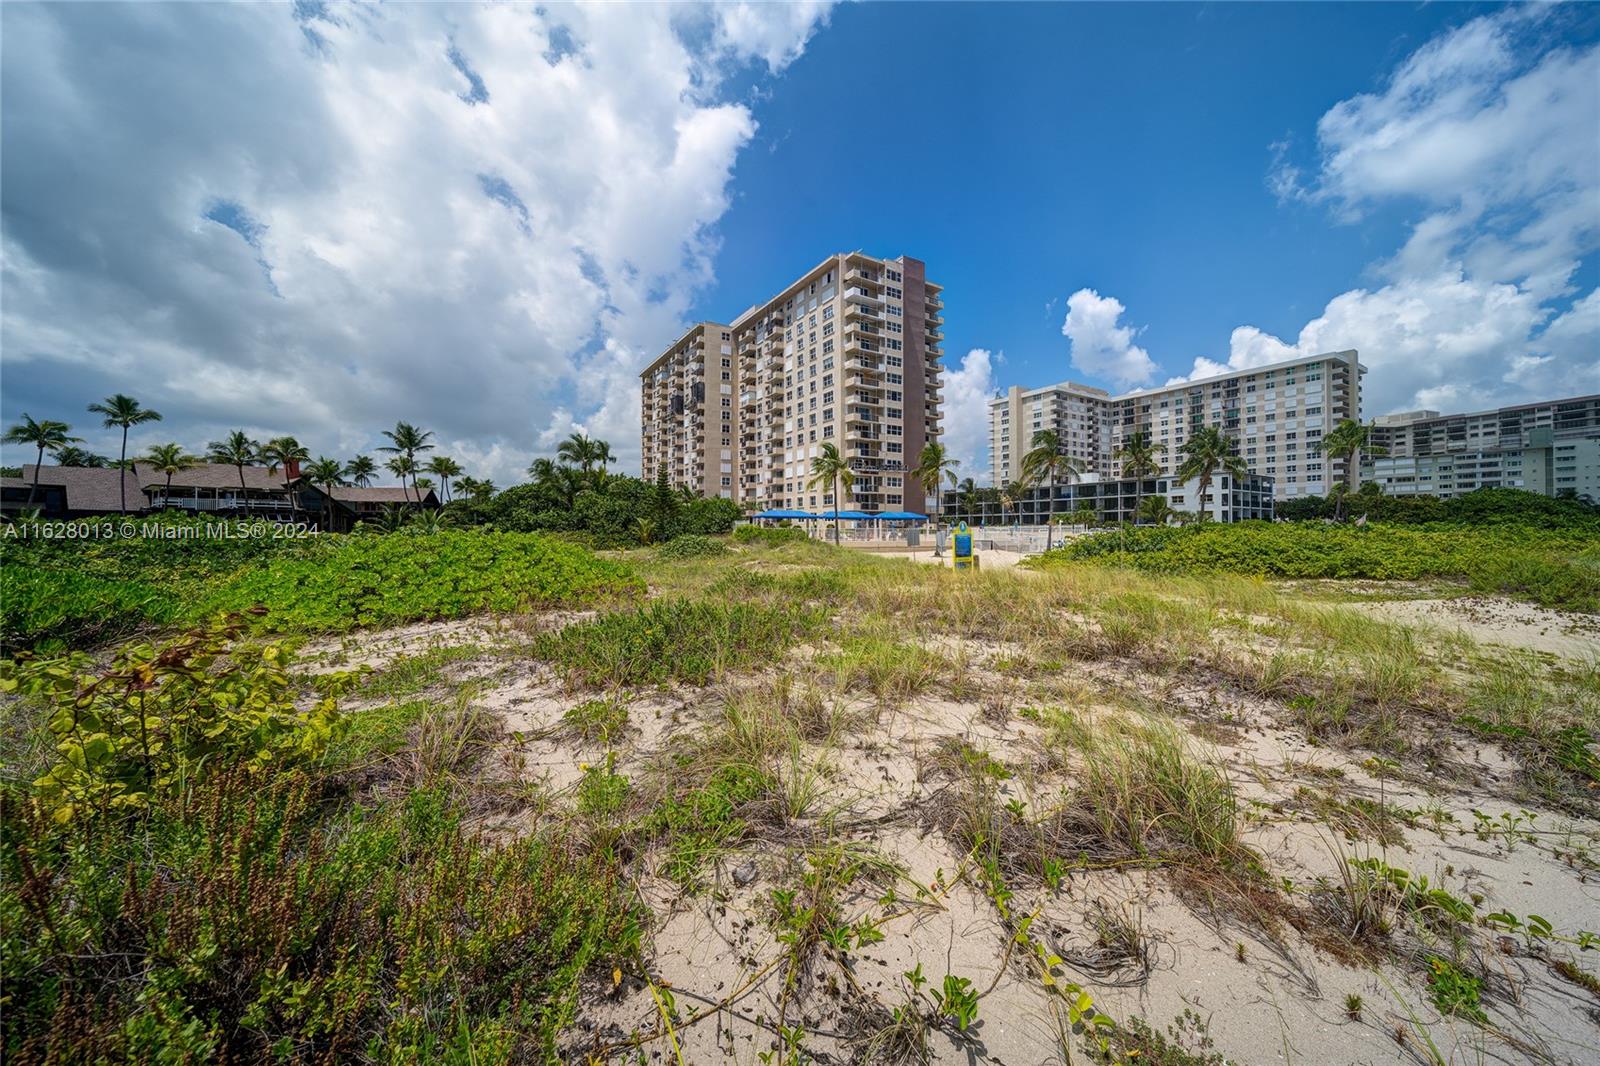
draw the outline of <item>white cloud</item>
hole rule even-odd
[[[1119,323],[1126,308],[1114,297],[1103,297],[1093,289],[1083,288],[1068,297],[1068,310],[1061,332],[1069,338],[1072,365],[1087,375],[1112,381],[1121,387],[1146,383],[1152,379],[1157,369],[1146,350],[1133,343],[1137,330]]]
[[[944,415],[941,439],[949,455],[961,463],[958,475],[962,478],[972,477],[977,484],[988,484],[990,480],[989,435],[989,402],[995,393],[994,368],[1004,357],[980,348],[973,348],[963,357],[959,367],[947,368],[944,378]]]
[[[1249,325],[1233,331],[1227,367],[1251,367],[1301,354],[1356,348],[1369,368],[1363,406],[1368,415],[1413,407],[1469,409],[1600,389],[1600,304],[1595,293],[1574,292],[1573,279],[1583,260],[1600,248],[1600,47],[1574,48],[1559,41],[1566,12],[1529,5],[1475,19],[1432,40],[1402,62],[1381,89],[1336,103],[1317,123],[1318,157],[1310,179],[1288,158],[1288,143],[1272,145],[1275,163],[1267,181],[1281,199],[1327,204],[1345,221],[1358,220],[1378,206],[1414,205],[1422,211],[1399,251],[1376,265],[1382,286],[1341,293],[1289,343]],[[1216,373],[1221,364],[1197,359],[1193,376]]]
[[[1562,331],[1550,341],[1559,342],[1561,371],[1549,362],[1534,365],[1519,361],[1550,346],[1538,332],[1547,315],[1531,293],[1514,285],[1480,281],[1456,273],[1399,281],[1375,290],[1351,290],[1331,300],[1321,315],[1306,324],[1292,345],[1249,326],[1234,330],[1226,369],[1244,369],[1293,357],[1356,348],[1368,370],[1362,404],[1367,415],[1424,407],[1493,406],[1523,398],[1568,395],[1597,386],[1593,371],[1586,375],[1574,364],[1581,337],[1587,337],[1591,354],[1600,335],[1600,307],[1593,294],[1580,306],[1592,309],[1562,320]],[[1192,377],[1209,376],[1224,368],[1198,359]]]
[[[599,5],[537,7],[425,5],[335,7],[320,15],[273,5],[7,6],[3,7],[4,277],[5,414],[61,418],[90,429],[83,405],[111,391],[129,391],[169,416],[136,443],[182,437],[192,447],[239,425],[259,433],[295,433],[315,451],[370,448],[377,430],[399,418],[424,424],[502,484],[515,480],[551,429],[581,425],[608,438],[626,469],[637,468],[637,373],[648,354],[679,334],[696,291],[708,283],[735,161],[757,129],[750,107],[721,97],[728,73],[756,62],[781,71],[826,19],[826,5]]]

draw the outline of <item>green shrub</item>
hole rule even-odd
[[[22,564],[9,564],[0,569],[0,645],[7,651],[30,648],[49,649],[87,646],[131,633],[148,624],[158,624],[174,618],[180,606],[176,595],[138,580],[102,578],[71,570],[42,569]]]
[[[624,964],[639,951],[639,915],[615,862],[545,833],[488,846],[462,823],[462,813],[431,789],[382,807],[334,809],[323,787],[304,774],[250,775],[237,770],[220,773],[187,800],[156,800],[133,833],[82,822],[56,824],[16,794],[5,795],[0,826],[0,945],[6,965],[6,1007],[0,1029],[6,1059],[73,1062],[336,1061],[491,1062],[555,1061],[557,1031],[574,1017],[582,975]]]
[[[785,544],[806,542],[809,538],[803,527],[787,526],[765,527],[748,524],[737,527],[733,533],[734,541],[741,544],[757,544],[769,547],[777,547]]]
[[[324,695],[304,712],[296,708],[287,655],[279,647],[239,643],[240,622],[220,622],[185,634],[160,647],[135,643],[121,648],[109,668],[89,674],[92,661],[80,652],[65,658],[12,660],[0,663],[0,690],[42,697],[50,706],[48,729],[59,740],[51,767],[34,785],[39,800],[62,822],[91,812],[106,815],[145,808],[158,799],[181,796],[209,774],[237,764],[253,775],[272,767],[310,762],[320,757],[333,739],[337,720],[335,695],[351,678],[337,674],[324,685]]]
[[[457,617],[480,611],[513,611],[550,606],[583,604],[639,591],[643,585],[630,569],[548,536],[452,530],[431,534],[405,533],[327,538],[303,553],[244,570],[223,583],[198,608],[204,612],[244,610],[258,604],[267,608],[266,625],[278,631],[338,631],[421,620]]]
[[[701,685],[729,670],[770,662],[795,642],[815,630],[821,619],[819,612],[801,608],[668,600],[632,610],[611,613],[587,623],[570,625],[558,631],[541,634],[533,643],[534,656],[554,664],[568,686],[660,685],[672,681]]]
[[[723,555],[726,550],[724,543],[711,537],[692,534],[677,537],[658,548],[659,558],[676,560]]]
[[[1358,578],[1398,580],[1445,577],[1466,579],[1477,590],[1519,595],[1550,606],[1600,611],[1600,569],[1592,556],[1599,529],[1509,523],[1481,525],[1418,525],[1414,526],[1247,522],[1172,528],[1134,528],[1082,538],[1040,557],[1034,565],[1048,566],[1059,561],[1096,560],[1166,573],[1237,573],[1296,578]]]

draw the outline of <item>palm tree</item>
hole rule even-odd
[[[407,528],[423,534],[435,534],[441,532],[450,522],[442,512],[432,509],[424,509],[412,514],[406,524]]]
[[[457,477],[463,473],[463,468],[454,460],[445,456],[437,456],[430,459],[423,469],[427,472],[439,477],[447,500],[450,495],[450,481],[452,477]]]
[[[127,438],[129,428],[134,425],[161,420],[162,416],[159,412],[143,408],[137,399],[119,393],[109,397],[105,401],[88,405],[88,412],[103,415],[105,427],[122,427],[122,437],[120,461],[126,463]],[[120,513],[126,514],[125,488],[127,478],[123,477],[119,481]]]
[[[958,460],[949,458],[943,445],[937,442],[928,442],[921,452],[917,466],[911,474],[924,490],[924,508],[929,495],[934,499],[933,515],[934,519],[934,553],[936,557],[941,556],[938,516],[940,511],[938,493],[941,482],[947,478],[952,489],[959,483],[956,468],[960,465]]]
[[[57,465],[65,467],[104,469],[110,466],[110,461],[105,457],[100,455],[72,445],[68,445],[55,450],[54,454]]]
[[[455,487],[462,491],[465,498],[476,500],[488,495],[492,495],[494,488],[491,482],[467,476],[461,476],[457,482]]]
[[[970,517],[978,505],[978,488],[973,478],[969,477],[962,480],[957,487],[959,509]]]
[[[1205,505],[1205,496],[1218,469],[1240,480],[1248,476],[1246,464],[1233,450],[1233,441],[1214,426],[1204,426],[1195,430],[1179,450],[1183,460],[1174,476],[1182,483],[1198,479],[1198,521],[1204,521],[1210,513]]]
[[[592,459],[598,465],[602,476],[606,473],[606,467],[614,458],[608,442],[601,440],[591,440]]]
[[[652,519],[645,517],[636,518],[635,527],[635,535],[641,545],[648,545],[653,542],[657,525]]]
[[[834,502],[834,537],[836,546],[840,545],[840,530],[838,517],[841,489],[849,489],[853,484],[855,476],[847,461],[839,452],[836,445],[830,442],[822,445],[821,454],[813,458],[811,466],[811,475],[807,482],[808,489],[822,485],[832,487]]]
[[[1166,449],[1166,444],[1154,442],[1147,431],[1140,430],[1128,436],[1114,454],[1114,458],[1121,462],[1120,472],[1123,477],[1135,479],[1135,524],[1138,523],[1143,479],[1157,476],[1161,469],[1156,457]]]
[[[1016,508],[1018,501],[1026,488],[1018,482],[1012,481],[999,489],[998,498],[1002,513],[1002,525],[1006,523],[1008,513]]]
[[[343,473],[355,486],[365,487],[369,486],[377,471],[377,466],[371,457],[366,455],[357,455],[346,464]]]
[[[236,430],[223,440],[211,442],[208,446],[208,458],[211,463],[235,466],[238,472],[242,506],[248,493],[243,472],[245,466],[257,462],[260,457],[261,446],[242,430]]]
[[[1054,489],[1058,480],[1074,481],[1087,467],[1082,460],[1066,455],[1056,430],[1039,430],[1034,433],[1030,451],[1024,456],[1022,466],[1023,477],[1036,488],[1042,484],[1048,488],[1045,512],[1045,520],[1047,527],[1047,552],[1051,548],[1053,541],[1053,527],[1050,522],[1054,499]]]
[[[323,510],[325,529],[332,529],[333,488],[344,484],[345,467],[337,460],[327,457],[320,457],[306,467],[304,476],[313,484],[322,490],[324,497]]]
[[[35,446],[38,450],[33,481],[28,501],[31,506],[36,496],[43,456],[46,450],[58,453],[71,443],[83,439],[69,435],[70,425],[52,420],[36,421],[24,412],[22,422],[7,429],[3,443],[30,446]]]
[[[1136,525],[1141,519],[1155,525],[1165,525],[1175,514],[1166,497],[1158,494],[1142,499],[1136,507],[1135,514]]]
[[[926,496],[933,496],[936,515],[938,508],[938,492],[941,482],[947,480],[952,489],[958,485],[957,469],[960,465],[960,461],[949,457],[944,446],[937,442],[929,442],[923,448],[917,465],[912,474],[914,478],[922,487]]]
[[[435,482],[430,478],[425,477],[419,478],[413,475],[413,484],[416,490],[418,501],[420,504],[424,492],[430,491],[435,487]]]
[[[153,468],[157,472],[165,475],[162,503],[163,510],[170,505],[170,486],[173,475],[188,469],[202,461],[199,457],[187,454],[177,442],[151,446],[142,461]]]
[[[1092,526],[1098,522],[1099,516],[1091,503],[1087,499],[1079,501],[1070,517],[1072,524],[1084,527]]]
[[[1342,479],[1343,490],[1336,498],[1335,520],[1342,520],[1345,506],[1345,497],[1352,491],[1353,479],[1358,453],[1365,451],[1368,455],[1379,457],[1388,454],[1385,447],[1371,443],[1371,427],[1363,425],[1355,419],[1346,418],[1312,446],[1314,450],[1333,459],[1342,459],[1344,463],[1344,473]]]
[[[297,496],[294,490],[292,472],[298,476],[299,465],[310,461],[311,453],[292,436],[284,436],[267,441],[260,449],[260,458],[267,462],[269,475],[276,474],[280,467],[284,469],[285,488],[290,500],[291,511],[299,511]]]
[[[575,432],[561,442],[557,449],[557,457],[564,462],[577,465],[586,475],[597,458],[596,443],[582,433]]]
[[[402,456],[410,461],[411,475],[414,479],[418,468],[415,460],[418,452],[432,450],[435,446],[427,442],[433,435],[431,431],[424,431],[409,423],[397,422],[395,429],[383,431],[383,435],[389,438],[391,444],[378,447],[378,450]]]
[[[413,459],[403,454],[398,454],[384,464],[388,470],[398,476],[401,481],[401,486],[407,502],[410,502],[410,493],[407,487],[406,478],[416,473],[417,467]]]

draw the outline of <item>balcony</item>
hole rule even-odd
[[[847,303],[854,303],[874,307],[880,307],[884,304],[882,297],[878,295],[856,287],[851,287],[845,291],[844,296]]]

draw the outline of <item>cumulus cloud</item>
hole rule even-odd
[[[708,283],[734,164],[758,126],[749,105],[723,98],[729,76],[742,68],[781,72],[826,18],[826,4],[539,6],[5,5],[0,43],[3,245],[4,416],[58,417],[90,429],[83,405],[113,391],[131,392],[168,416],[135,436],[133,447],[176,437],[192,448],[234,427],[260,434],[295,433],[314,450],[349,455],[398,418],[428,425],[477,474],[513,481],[552,429],[580,426],[608,438],[624,464],[637,465],[637,373],[647,355],[678,334],[697,290]]]
[[[1108,380],[1123,388],[1149,382],[1156,373],[1156,366],[1146,350],[1133,343],[1137,330],[1119,323],[1126,307],[1114,298],[1084,287],[1067,298],[1068,312],[1061,328],[1062,333],[1069,338],[1072,365],[1087,375]]]
[[[1333,298],[1320,316],[1305,324],[1292,345],[1248,325],[1234,330],[1226,365],[1197,359],[1191,377],[1207,377],[1228,369],[1247,369],[1293,357],[1356,348],[1368,370],[1363,405],[1368,415],[1409,408],[1468,408],[1493,406],[1526,398],[1547,398],[1600,389],[1600,370],[1594,361],[1595,339],[1600,338],[1600,302],[1593,294],[1540,332],[1548,313],[1531,293],[1515,285],[1473,280],[1458,273],[1404,280],[1373,290],[1355,289]],[[1587,345],[1587,365],[1579,351]]]
[[[1584,260],[1600,246],[1600,46],[1572,47],[1560,41],[1567,12],[1529,6],[1477,18],[1424,44],[1401,63],[1380,90],[1340,101],[1317,124],[1317,159],[1305,168],[1291,159],[1287,141],[1273,145],[1274,164],[1267,182],[1282,200],[1325,205],[1342,221],[1357,221],[1379,206],[1415,207],[1420,213],[1401,248],[1374,266],[1382,285],[1337,295],[1290,343],[1248,325],[1232,334],[1227,367],[1255,366],[1300,354],[1356,347],[1370,369],[1364,403],[1369,414],[1411,407],[1471,407],[1566,395],[1600,388],[1595,352],[1600,344],[1600,298],[1573,285]],[[1197,359],[1193,375],[1215,373],[1223,364]]]
[[[958,367],[947,368],[944,378],[944,419],[941,439],[949,455],[960,462],[959,477],[971,477],[977,484],[988,484],[990,480],[989,431],[988,401],[996,394],[995,367],[1004,357],[985,349],[973,348],[963,357]]]

